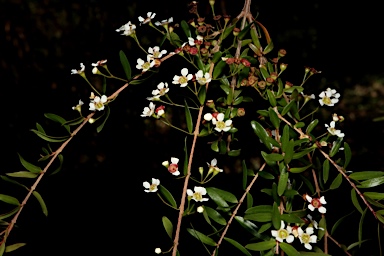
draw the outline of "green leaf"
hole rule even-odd
[[[344,168],[345,170],[350,162],[352,156],[352,152],[350,148],[350,147],[347,142],[344,142],[344,153],[345,157]]]
[[[232,34],[233,29],[235,28],[236,24],[237,21],[230,26],[225,29],[222,35],[221,39],[222,41],[231,34]]]
[[[273,108],[269,108],[269,117],[271,122],[275,129],[279,129],[280,123],[280,119],[279,119],[277,114],[276,113]]]
[[[306,133],[307,134],[309,135],[312,131],[317,125],[319,121],[320,120],[316,119],[314,120],[307,126]]]
[[[330,189],[335,189],[339,188],[340,184],[341,186],[342,180],[343,178],[341,173],[339,173],[333,181],[330,186]]]
[[[238,156],[240,155],[241,151],[241,149],[236,149],[238,150],[232,150],[228,151],[228,155],[233,157]]]
[[[166,232],[171,239],[172,239],[173,227],[173,225],[171,221],[165,216],[162,217],[162,222]]]
[[[364,181],[359,184],[361,185],[357,185],[357,187],[362,188],[369,188],[378,186],[384,183],[384,176],[382,177],[374,178],[367,180]]]
[[[38,201],[45,216],[49,215],[48,214],[48,211],[45,203],[43,199],[40,194],[36,191],[34,191],[32,192],[35,197]]]
[[[98,126],[96,130],[97,130],[97,133],[100,133],[102,130],[110,114],[110,108],[107,106],[105,106],[105,118],[104,118],[102,123]]]
[[[227,191],[223,190],[213,187],[209,187],[207,190],[209,189],[211,192],[214,191],[222,198],[226,201],[232,203],[238,203],[238,201],[236,197],[231,193]]]
[[[14,180],[2,175],[0,175],[0,178],[5,181],[11,183],[22,187],[28,190],[28,187]],[[26,172],[29,173],[31,172]]]
[[[217,52],[213,55],[212,62],[214,63],[218,63],[216,62],[220,60],[222,56],[222,52],[219,51]]]
[[[244,218],[239,216],[235,216],[235,218],[238,222],[243,228],[254,236],[254,237],[262,239],[268,239],[267,236],[261,234],[256,230],[257,226],[253,223],[249,221],[244,219]]]
[[[290,127],[287,125],[285,125],[283,129],[283,134],[282,132],[281,140],[282,148],[283,152],[286,152],[287,150],[287,148],[289,140],[289,133]]]
[[[221,60],[215,65],[213,72],[213,76],[212,74],[213,79],[217,79],[219,77],[223,70],[227,65],[225,61]]]
[[[30,163],[23,159],[21,155],[19,154],[18,153],[19,159],[21,163],[24,167],[25,168],[29,171],[33,173],[40,173],[42,171],[41,168]]]
[[[359,222],[358,238],[359,245],[360,243],[359,247],[361,247],[363,232],[363,224],[366,213],[368,209],[369,208],[365,208],[365,209],[362,214]]]
[[[206,188],[208,194],[211,199],[220,207],[225,208],[229,207],[229,206],[226,202],[214,189],[210,188]]]
[[[275,229],[278,230],[280,229],[281,223],[281,217],[279,209],[277,204],[276,203],[276,202],[273,203],[272,212],[272,223]]]
[[[58,115],[51,113],[45,113],[44,116],[49,119],[53,121],[57,122],[61,124],[63,124],[67,121],[64,118]]]
[[[11,244],[13,245],[6,246],[5,251],[7,253],[14,251],[26,245],[26,243],[17,243],[15,244]]]
[[[261,153],[263,157],[266,160],[264,161],[271,162],[276,162],[280,161],[284,159],[284,156],[281,154],[273,153],[269,154],[263,151],[261,151]]]
[[[17,206],[17,207],[10,211],[6,213],[0,215],[0,220],[2,220],[14,215],[15,214],[17,213],[20,208],[20,206]]]
[[[12,177],[29,178],[35,178],[40,174],[34,173],[33,173],[26,171],[17,171],[19,172],[10,173],[6,173],[6,175]]]
[[[284,194],[285,188],[286,190],[289,174],[286,169],[286,167],[284,163],[282,163],[279,165],[280,171],[280,176],[279,178],[277,192],[278,190],[278,195],[281,196]]]
[[[291,100],[286,106],[285,105],[282,111],[281,110],[281,115],[283,116],[290,111],[290,110],[295,103],[296,105],[296,101],[295,100]]]
[[[337,228],[341,223],[342,222],[349,216],[355,212],[353,211],[348,214],[340,218],[333,226],[331,230],[331,235],[333,235],[333,234],[336,230]]]
[[[308,165],[303,167],[299,167],[291,168],[290,167],[289,172],[294,173],[299,173],[303,172],[308,169],[308,168],[312,166],[312,164],[310,164]]]
[[[250,250],[257,251],[263,251],[268,250],[272,248],[276,245],[276,241],[274,240],[269,240],[271,241],[266,241],[255,243],[248,244],[244,247]]]
[[[206,86],[201,86],[199,90],[198,96],[200,104],[203,105],[204,105],[206,98]]]
[[[315,190],[314,192],[314,188],[311,181],[308,180],[304,175],[300,174],[299,174],[301,179],[302,179],[306,186],[307,186],[311,193],[309,194],[314,194]]]
[[[269,101],[269,102],[273,108],[274,107],[276,106],[276,98],[271,90],[267,89],[267,93]],[[277,115],[276,116],[277,118]]]
[[[370,240],[371,239],[366,239],[359,242],[357,242],[350,244],[347,248],[347,250],[350,250],[357,246],[361,247],[361,244],[365,242]]]
[[[227,151],[227,146],[225,141],[224,140],[220,140],[219,143],[219,153],[221,154],[225,154]]]
[[[5,248],[5,240],[1,243],[0,248],[0,256],[2,256],[4,254]]]
[[[248,170],[244,159],[242,162],[242,168],[243,180],[242,178],[243,184],[242,182],[243,189],[246,189],[247,185],[247,182]]]
[[[158,187],[160,192],[170,204],[172,206],[175,208],[177,208],[177,205],[175,200],[171,193],[162,185],[159,185]]]
[[[185,114],[186,122],[189,133],[192,133],[193,129],[192,117],[188,106],[186,100],[185,103]]]
[[[329,156],[332,157],[338,152],[339,152],[339,149],[343,140],[344,139],[339,137],[334,143],[330,151]]]
[[[368,197],[374,200],[380,200],[384,199],[384,193],[372,192],[364,192],[364,194],[363,192],[364,196]]]
[[[360,213],[363,214],[363,211],[358,201],[355,189],[352,189],[351,192],[351,199],[353,204]]]
[[[311,152],[316,148],[313,147],[309,147],[311,148],[307,148],[299,152],[293,154],[292,159],[298,159],[306,155]]]
[[[266,138],[270,136],[268,134],[262,125],[256,121],[251,121],[251,126],[256,135],[257,135],[262,142],[266,145],[269,150],[272,150],[272,145],[266,141]]]
[[[261,226],[259,230],[259,233],[261,233],[265,231],[270,229],[272,227],[272,223],[270,222],[268,223],[266,223]]]
[[[36,130],[33,129],[29,130],[35,133],[35,134],[44,140],[50,142],[61,142],[65,141],[69,138],[71,137],[69,136],[62,136],[58,137],[50,136],[44,134]]]
[[[227,237],[224,237],[224,240],[228,242],[234,246],[238,249],[244,254],[248,256],[252,256],[252,255],[246,248],[236,241]]]
[[[262,213],[271,213],[272,209],[272,206],[270,205],[257,205],[259,206],[255,206],[246,210],[245,213],[245,214]]]
[[[191,32],[189,26],[189,24],[184,20],[181,21],[181,26],[184,32],[187,37],[192,37]]]
[[[57,158],[59,159],[59,166],[49,175],[53,175],[59,172],[60,171],[61,171],[63,163],[63,155],[61,154],[59,154]]]
[[[248,192],[246,197],[247,203],[247,208],[251,208],[253,205],[253,198],[251,194],[249,193]]]
[[[121,64],[122,64],[124,71],[128,80],[132,79],[131,78],[131,67],[129,62],[125,54],[122,50],[120,50],[119,55]]]
[[[291,161],[293,157],[294,153],[294,140],[292,139],[286,143],[284,154],[284,160],[285,164],[289,164]]]
[[[215,210],[214,209],[207,206],[204,206],[204,208],[210,218],[217,223],[221,225],[226,225],[227,223],[224,217],[222,217],[220,213]]]
[[[261,212],[259,213],[245,214],[244,217],[244,219],[249,220],[251,220],[259,222],[271,222],[272,220],[272,213],[270,212]]]
[[[328,159],[325,159],[324,163],[323,164],[323,172],[322,174],[324,183],[326,183],[328,179],[329,175],[330,164]]]
[[[360,181],[361,180],[366,180],[374,178],[381,177],[384,175],[384,172],[380,171],[365,171],[361,172],[356,172],[349,175],[349,179],[350,178],[354,180]]]
[[[320,227],[318,231],[318,236],[317,240],[320,241],[323,237],[325,234],[326,229],[327,231],[326,222],[326,218],[324,217],[320,219],[319,223],[319,227]]]
[[[0,194],[0,201],[2,201],[6,203],[19,206],[20,204],[17,198],[3,194]]]
[[[191,235],[199,240],[203,243],[212,246],[216,246],[216,242],[211,238],[196,230],[189,228],[187,228],[187,230]]]
[[[283,242],[279,244],[280,248],[289,256],[300,256],[300,253],[291,245]]]
[[[39,132],[45,134],[45,132],[42,126],[38,123],[36,123],[36,127]]]
[[[212,150],[216,152],[219,152],[218,141],[217,139],[216,141],[212,142],[211,147]]]
[[[185,138],[184,148],[185,158],[184,157],[183,173],[185,175],[187,175],[188,171],[188,165],[189,159],[188,155],[187,140],[187,135]]]
[[[263,51],[263,54],[266,54],[272,51],[274,47],[274,45],[272,41],[270,41]]]
[[[288,213],[290,214],[285,214],[281,215],[281,220],[282,220],[288,223],[305,223],[305,221],[301,218],[294,214]]]

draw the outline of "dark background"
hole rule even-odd
[[[145,99],[159,81],[150,81],[145,84],[130,87],[121,94],[113,104],[110,119],[100,135],[95,130],[96,126],[86,126],[64,151],[64,166],[62,172],[55,176],[45,177],[37,189],[46,201],[49,212],[48,217],[44,217],[34,199],[29,202],[18,221],[18,227],[14,229],[8,243],[27,242],[27,246],[19,250],[20,255],[104,254],[133,253],[139,250],[144,255],[152,255],[154,248],[168,242],[162,229],[160,209],[164,209],[154,194],[148,195],[143,192],[142,182],[155,177],[159,178],[166,177],[160,164],[172,155],[182,157],[183,135],[140,117],[142,110],[148,103]],[[37,122],[59,136],[61,131],[43,117],[44,113],[54,113],[69,119],[78,116],[71,108],[81,99],[87,104],[90,91],[88,86],[80,76],[70,74],[70,69],[80,69],[79,62],[85,62],[87,75],[98,85],[101,81],[91,75],[91,64],[101,59],[108,59],[108,66],[115,75],[124,77],[119,61],[118,51],[124,50],[134,69],[136,57],[141,57],[132,39],[120,35],[114,31],[129,20],[138,25],[137,17],[146,15],[147,10],[157,13],[155,21],[173,16],[175,21],[188,20],[193,17],[188,11],[188,1],[83,1],[62,1],[48,0],[42,1],[0,0],[0,19],[3,26],[0,35],[0,67],[2,114],[1,128],[2,136],[1,174],[23,169],[18,161],[17,152],[29,161],[36,163],[44,143],[30,132]],[[373,118],[383,116],[384,97],[383,75],[382,24],[380,9],[374,0],[358,4],[344,4],[320,1],[253,1],[251,10],[255,13],[259,12],[258,20],[267,27],[277,49],[285,48],[288,53],[286,60],[292,81],[300,79],[303,65],[313,67],[323,72],[309,82],[305,90],[317,94],[328,87],[336,88],[343,96],[341,103],[332,110],[347,117],[342,127],[353,150],[354,156],[351,166],[352,171],[373,170],[383,170],[383,122],[372,122]],[[148,26],[137,27],[138,35],[145,49],[159,43],[161,38],[155,37]],[[241,11],[241,5],[229,1],[225,4],[217,0],[216,14],[231,14],[233,18]],[[26,193],[1,181],[1,193],[15,195],[21,200]],[[180,72],[171,63],[163,68],[163,78],[170,82],[174,74]],[[199,12],[203,16],[210,10],[207,1],[200,1]],[[107,92],[111,93],[121,86],[122,82],[110,81]],[[164,184],[168,187],[177,186],[171,183]],[[236,174],[228,174],[231,180]],[[82,110],[87,113],[87,105]],[[202,158],[196,161],[208,161]],[[147,32],[149,36],[142,37]]]

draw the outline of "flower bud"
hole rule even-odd
[[[156,248],[155,251],[156,254],[158,254],[162,253],[162,250],[160,248]]]
[[[241,30],[238,28],[234,28],[232,32],[233,32],[233,34],[235,37],[238,36]]]
[[[204,211],[204,207],[203,206],[199,206],[197,209],[198,214],[199,213],[203,213]]]
[[[287,52],[286,51],[285,49],[280,49],[278,53],[278,57],[280,58],[285,56]]]
[[[207,100],[206,105],[208,107],[212,109],[215,109],[215,104],[213,100]]]
[[[280,67],[281,72],[285,70],[286,69],[288,64],[282,63],[281,62]]]
[[[169,161],[166,161],[162,162],[162,165],[167,168],[169,167]]]
[[[209,0],[209,4],[212,6],[215,4],[215,0]]]
[[[266,82],[264,81],[259,81],[258,83],[258,87],[263,90],[263,88],[264,90],[266,86]]]
[[[237,112],[237,116],[241,117],[245,115],[245,109],[243,108],[238,108]]]

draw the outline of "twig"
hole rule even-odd
[[[326,231],[326,236],[331,240],[346,253],[346,255],[351,256],[353,255],[351,254],[347,251],[342,248],[341,244],[336,241],[333,237],[329,235],[328,231]]]
[[[194,132],[194,135],[190,153],[188,163],[187,174],[185,178],[184,183],[179,209],[179,213],[176,231],[175,232],[174,244],[172,252],[172,256],[176,256],[179,242],[181,226],[182,219],[184,212],[186,197],[186,193],[190,176],[191,176],[191,169],[194,152],[196,145],[196,141],[199,134],[199,128],[201,121],[202,114],[204,106],[205,105],[201,106],[200,106],[198,115]],[[210,69],[209,73],[212,77],[212,75],[214,64],[212,63],[210,67]],[[206,87],[206,92],[208,89],[208,83],[207,82]]]
[[[258,174],[256,174],[246,189],[246,190],[240,199],[229,220],[218,242],[217,241],[216,247],[213,252],[211,256],[215,256],[217,250],[221,244],[229,228],[241,205],[243,203],[246,196],[249,192],[253,185],[257,179],[258,178]],[[266,164],[267,163],[264,163],[259,170],[259,172],[264,170],[263,169],[265,168]]]

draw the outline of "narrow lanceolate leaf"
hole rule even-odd
[[[267,154],[266,152],[262,151],[262,155],[265,160],[266,161],[271,162],[275,162],[282,161],[284,158],[285,157],[281,154],[275,153]]]
[[[187,228],[187,231],[193,236],[199,240],[203,243],[212,246],[216,246],[216,242],[211,238],[196,230],[189,228]]]
[[[17,213],[20,207],[21,206],[17,206],[17,207],[10,211],[6,213],[0,214],[0,220],[2,220],[12,216]]]
[[[244,218],[239,216],[235,216],[235,218],[238,222],[243,228],[254,236],[261,239],[269,239],[266,236],[261,234],[256,230],[257,226],[253,223],[249,221],[244,219]]]
[[[341,186],[342,181],[343,177],[342,179],[342,175],[340,172],[333,181],[330,186],[330,189],[335,189],[339,188],[340,184]]]
[[[214,191],[222,198],[226,201],[232,203],[238,203],[238,201],[236,197],[231,193],[227,191],[219,189],[214,187],[209,187],[211,188],[207,188],[208,191],[209,189],[212,193],[212,189]]]
[[[251,208],[253,205],[253,198],[251,194],[249,192],[246,197],[247,203],[247,208]]]
[[[284,155],[284,160],[285,164],[289,164],[291,161],[293,157],[294,153],[294,140],[292,139],[286,143],[285,148],[284,150],[283,150],[285,154]]]
[[[244,254],[248,256],[252,256],[252,255],[246,248],[236,241],[232,239],[225,237],[224,236],[224,240],[228,242],[234,246]]]
[[[357,187],[362,188],[369,188],[378,186],[384,183],[384,176],[380,177],[367,180],[364,181],[359,184],[361,185],[357,185]]]
[[[331,235],[333,235],[333,234],[336,230],[339,225],[349,216],[355,212],[353,211],[348,214],[340,218],[333,226],[331,230]]]
[[[38,201],[44,214],[45,215],[47,216],[48,215],[48,211],[45,203],[43,199],[40,194],[36,191],[33,191],[33,194]]]
[[[35,178],[40,174],[36,173],[32,173],[27,171],[20,171],[18,172],[10,173],[6,173],[6,175],[11,177],[26,178]]]
[[[279,129],[280,124],[280,120],[277,115],[275,111],[273,110],[275,109],[269,108],[269,117],[271,122],[275,129]]]
[[[172,239],[173,229],[173,225],[171,221],[165,216],[162,217],[162,222],[166,232],[171,239]]]
[[[319,121],[320,120],[316,119],[314,120],[308,125],[306,130],[306,134],[310,134],[312,131],[317,125]]]
[[[0,246],[0,256],[2,256],[4,254],[5,248],[5,242],[4,240]]]
[[[63,155],[61,154],[59,154],[57,158],[59,159],[59,166],[49,175],[53,175],[59,172],[60,170],[61,172],[63,161]]]
[[[271,90],[267,89],[267,93],[269,101],[272,107],[275,107],[276,105],[276,98],[272,92]]]
[[[352,156],[352,152],[348,143],[346,142],[344,142],[344,151],[345,159],[343,168],[346,169],[348,165],[350,162]]]
[[[328,179],[329,175],[330,164],[328,159],[326,159],[323,164],[323,172],[322,174],[323,178],[323,182],[326,183]]]
[[[291,245],[283,242],[279,244],[280,248],[289,256],[300,256],[300,253]]]
[[[278,230],[280,229],[281,221],[281,217],[279,209],[277,204],[276,203],[276,202],[273,203],[272,214],[272,223],[275,229]]]
[[[226,225],[227,223],[224,217],[218,212],[212,208],[205,206],[204,209],[209,217],[211,219],[217,223],[221,225]]]
[[[325,234],[326,229],[327,231],[326,219],[324,216],[319,222],[319,227],[320,227],[318,231],[318,241],[320,241],[323,237]]]
[[[36,123],[36,127],[38,131],[44,134],[45,134],[45,132],[42,126],[38,123]]]
[[[281,112],[282,117],[283,116],[290,111],[290,110],[295,103],[296,105],[296,101],[295,100],[291,100],[283,109]]]
[[[213,71],[213,78],[216,79],[220,76],[223,70],[227,65],[225,61],[220,60],[215,66],[214,70]]]
[[[175,200],[171,193],[162,185],[159,185],[158,187],[160,192],[165,198],[167,200],[169,204],[175,208],[177,208],[177,205]]]
[[[131,68],[128,60],[125,54],[122,50],[120,50],[119,55],[121,64],[122,64],[124,71],[128,80],[132,79],[131,78]]]
[[[290,167],[289,172],[294,173],[299,173],[303,172],[308,169],[308,168],[312,166],[312,164],[302,167],[297,167],[291,168]]]
[[[278,183],[277,191],[279,196],[283,195],[285,190],[286,189],[289,175],[289,173],[287,172],[285,164],[281,163],[279,167],[282,166],[280,169],[280,175]]]
[[[229,207],[229,206],[225,200],[216,192],[216,190],[210,188],[206,188],[208,194],[211,199],[220,207],[225,208]]]
[[[51,113],[45,113],[44,116],[49,119],[53,121],[57,122],[61,124],[63,124],[67,121],[65,119],[58,115]]]
[[[60,137],[54,136],[49,136],[38,131],[33,129],[29,130],[35,133],[35,134],[44,140],[50,142],[62,142],[68,139],[71,136],[58,136]]]
[[[191,34],[190,27],[189,29],[189,24],[184,20],[181,21],[181,26],[184,32],[187,37],[192,37]]]
[[[262,125],[256,121],[251,121],[251,126],[256,135],[257,135],[262,142],[266,145],[269,150],[272,150],[272,144],[267,142],[266,138],[270,136],[268,134]]]
[[[102,123],[98,126],[96,130],[98,131],[96,132],[100,133],[102,130],[110,114],[110,108],[107,106],[105,106],[105,114],[104,114],[105,116]]]
[[[362,214],[362,215],[359,222],[358,238],[358,242],[360,243],[359,247],[361,246],[363,234],[363,225],[365,216],[368,209],[367,207]]]
[[[185,116],[186,120],[187,128],[190,134],[191,132],[192,134],[193,128],[192,117],[188,106],[186,100],[185,103]]]
[[[247,167],[244,159],[242,162],[242,163],[243,181],[242,179],[243,183],[243,189],[246,189],[247,185],[247,180],[248,172]]]
[[[353,204],[360,213],[363,214],[363,210],[362,209],[359,202],[358,201],[357,195],[355,189],[352,189],[351,192],[351,199]]]
[[[372,192],[364,192],[364,194],[363,192],[364,196],[366,196],[374,200],[380,200],[384,199],[384,193]]]
[[[349,175],[349,178],[360,181],[361,180],[366,180],[374,178],[381,177],[384,175],[384,172],[380,171],[364,171],[360,172],[356,172]]]
[[[188,164],[189,160],[188,155],[187,140],[187,136],[185,137],[184,150],[184,154],[185,152],[184,156],[185,155],[183,167],[183,174],[186,175],[187,175],[188,171]]]
[[[288,145],[289,139],[290,138],[289,131],[290,127],[287,125],[285,125],[283,129],[283,134],[282,132],[281,141],[280,139],[282,146],[283,153],[284,152],[286,152],[286,149]]]
[[[343,140],[344,139],[339,137],[334,143],[330,151],[329,156],[332,157],[338,152],[339,152],[340,147]]]
[[[18,243],[14,244],[6,246],[5,251],[7,253],[14,251],[26,245],[26,243]]]
[[[198,98],[201,105],[204,105],[206,98],[206,86],[201,86],[198,94]]]
[[[29,171],[33,173],[39,173],[41,172],[41,168],[30,163],[23,159],[21,155],[19,154],[18,153],[19,157],[21,163],[24,167],[25,168]]]
[[[272,248],[276,245],[276,241],[275,240],[271,240],[269,241],[265,241],[256,243],[248,244],[244,247],[250,250],[257,251],[264,251]]]
[[[11,183],[22,187],[28,189],[28,187],[14,180],[2,175],[0,175],[0,178],[5,181]],[[28,173],[30,173],[29,171]]]
[[[15,205],[19,206],[17,205],[21,205],[20,204],[17,198],[3,194],[0,194],[0,201],[2,201],[9,204]]]

